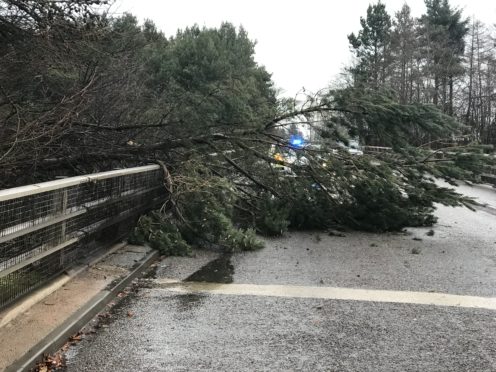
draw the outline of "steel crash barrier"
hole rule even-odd
[[[163,172],[159,165],[149,165],[57,180],[9,189],[0,190],[0,309],[21,296],[45,283],[69,268],[85,257],[129,232],[139,215],[145,211],[157,206],[164,200]]]

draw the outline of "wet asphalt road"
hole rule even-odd
[[[220,257],[214,252],[199,252],[195,258],[167,258],[160,263],[155,278],[142,282],[142,287],[115,308],[113,316],[95,334],[89,335],[66,353],[68,371],[288,371],[496,371],[496,310],[491,310],[389,302],[370,302],[313,298],[285,298],[269,295],[230,295],[206,293],[178,293],[170,290],[165,279],[251,284],[262,287],[269,284],[302,286],[302,292],[307,287],[333,287],[415,291],[496,297],[496,216],[489,213],[441,207],[437,212],[440,219],[433,236],[426,235],[430,229],[409,229],[407,234],[378,235],[361,233],[346,233],[344,237],[318,233],[292,233],[283,238],[267,240],[267,247],[260,251]]]

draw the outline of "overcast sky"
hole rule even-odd
[[[209,27],[218,27],[222,21],[228,21],[237,26],[242,25],[247,31],[251,39],[257,41],[255,58],[259,64],[265,65],[268,71],[272,73],[275,84],[287,95],[295,95],[302,87],[313,92],[325,87],[339,75],[343,68],[350,60],[350,54],[347,38],[347,34],[360,29],[359,18],[365,15],[368,4],[375,2],[367,0],[197,0],[117,0],[112,10],[117,13],[130,12],[142,20],[149,18],[168,36],[174,35],[178,29],[196,24]],[[496,0],[450,0],[450,4],[463,10],[463,14],[468,17],[474,16],[488,25],[496,22]],[[413,16],[420,16],[425,10],[424,0],[409,0],[407,4],[411,7]],[[405,2],[404,0],[383,0],[390,15],[399,10]]]

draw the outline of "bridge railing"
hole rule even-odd
[[[0,308],[17,298],[41,285],[72,266],[104,243],[117,239],[129,231],[137,216],[159,204],[165,197],[162,169],[157,165],[150,165],[68,178],[4,190],[0,190]]]
[[[391,147],[375,146],[371,146],[365,145],[367,146],[362,146],[363,150],[364,153],[369,154],[385,153],[389,153],[392,152],[392,148]]]

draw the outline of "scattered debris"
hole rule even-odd
[[[65,361],[60,352],[55,353],[57,354],[49,355],[44,355],[43,361],[37,364],[34,370],[37,372],[48,372],[57,370],[61,368],[65,367]]]
[[[70,343],[74,344],[82,340],[83,334],[80,332],[78,332],[78,333],[74,335],[69,338],[69,343]]]
[[[103,319],[107,318],[111,318],[113,316],[108,312],[103,312],[105,313],[101,313],[97,315],[98,318]]]
[[[122,298],[128,295],[129,293],[129,291],[121,291],[123,292],[119,292],[117,296],[117,297]]]

